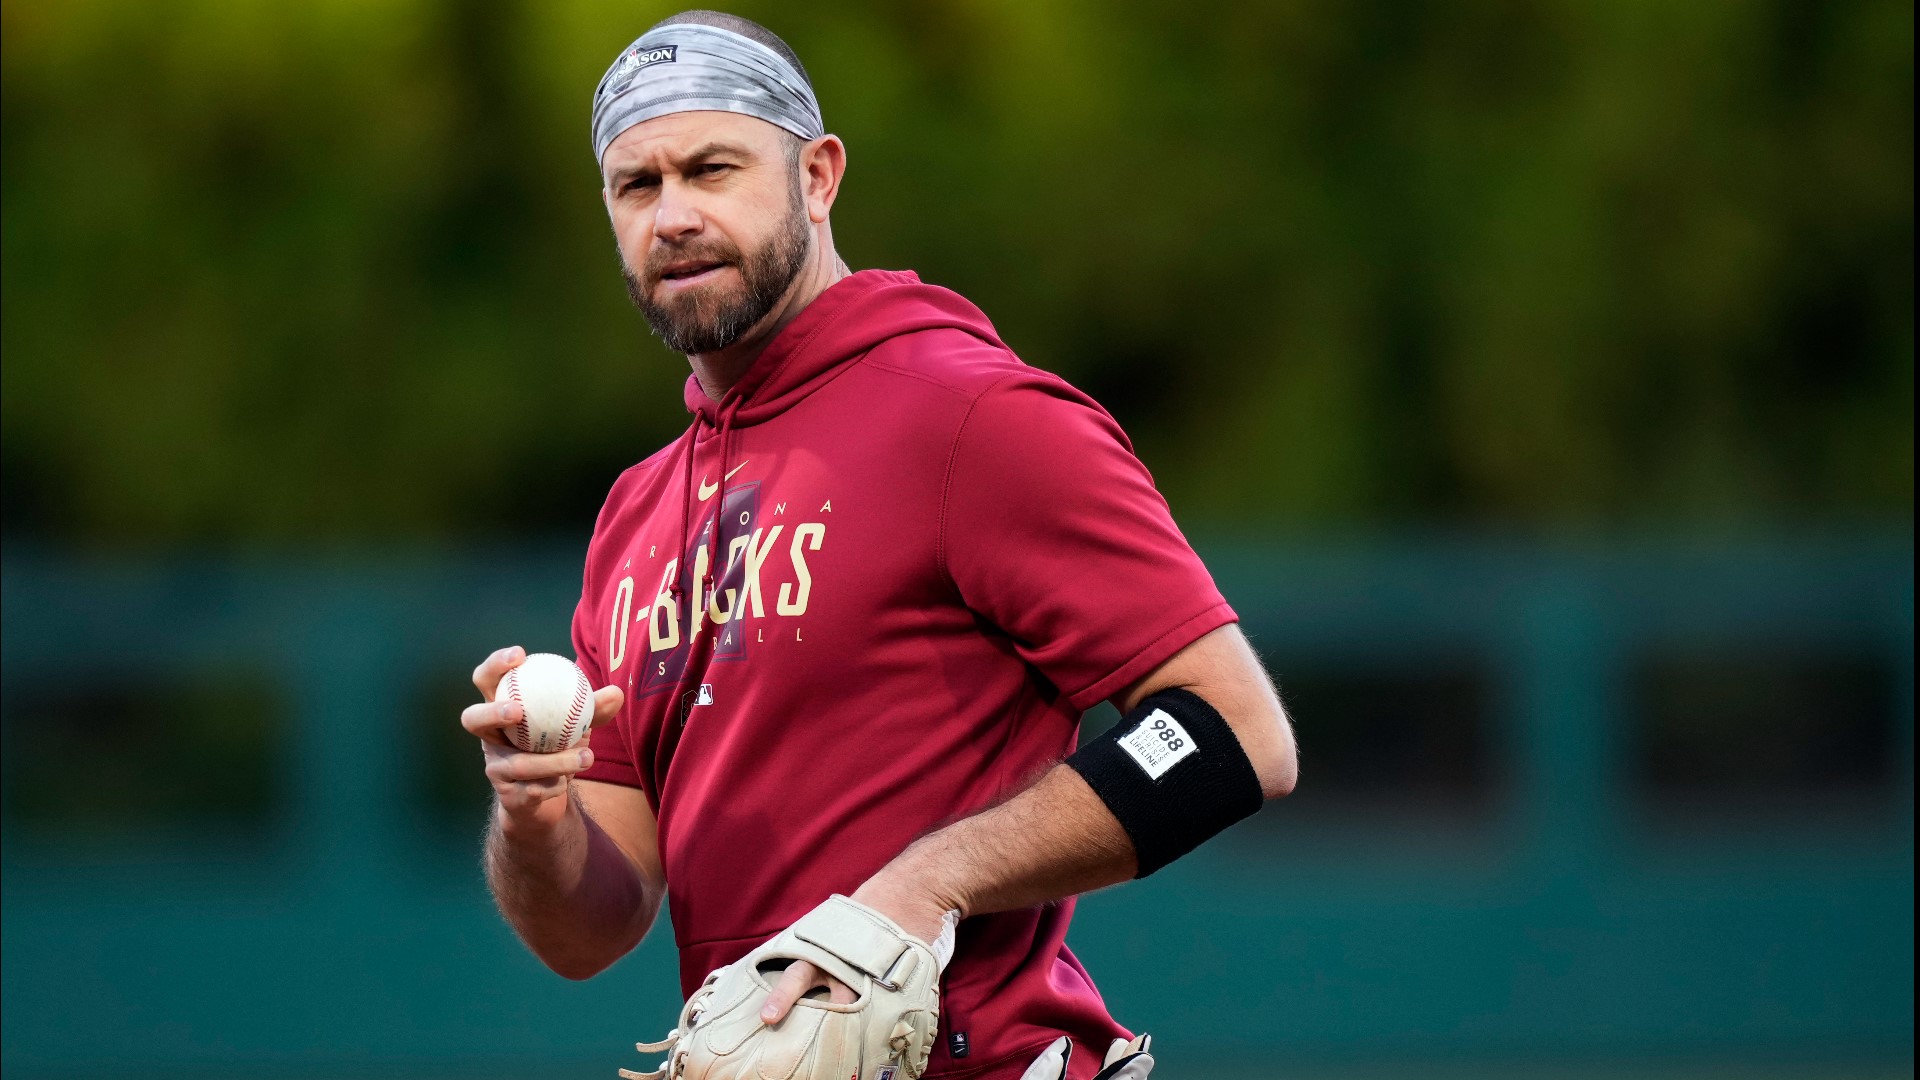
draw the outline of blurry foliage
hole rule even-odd
[[[979,302],[1024,357],[1084,385],[1121,418],[1183,519],[1266,526],[1473,520],[1522,525],[1780,523],[1806,516],[1910,517],[1913,503],[1913,12],[1910,3],[1168,3],[1005,0],[895,4],[827,0],[805,6],[741,5],[795,45],[852,160],[834,226],[853,266],[911,267]],[[612,477],[683,427],[684,362],[659,348],[625,304],[586,134],[589,91],[616,51],[672,6],[605,2],[8,0],[4,7],[4,472],[8,531],[94,544],[280,544],[585,529]]]

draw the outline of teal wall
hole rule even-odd
[[[1422,813],[1413,801],[1306,814],[1279,803],[1161,875],[1086,899],[1072,939],[1124,1023],[1156,1032],[1175,1080],[1238,1068],[1281,1076],[1304,1062],[1673,1059],[1911,1061],[1913,1022],[1913,547],[1907,534],[1878,541],[1548,546],[1461,540],[1265,549],[1221,543],[1201,547],[1284,686],[1290,664],[1386,665],[1473,652],[1489,665],[1498,783],[1475,814]],[[562,649],[578,560],[569,550],[331,562],[142,563],[45,558],[13,548],[4,562],[5,753],[3,1043],[6,1076],[221,1075],[603,1076],[638,1059],[622,1047],[665,1030],[678,1003],[665,930],[604,976],[576,985],[545,972],[516,942],[491,909],[476,863],[481,816],[449,822],[419,799],[433,734],[416,709],[422,679],[458,683],[483,651],[509,641]],[[1627,658],[1650,650],[1811,648],[1880,658],[1893,674],[1897,775],[1874,796],[1823,815],[1664,819],[1633,797],[1624,762]],[[78,831],[25,820],[13,808],[28,772],[58,768],[77,789],[90,783],[86,754],[49,764],[47,748],[85,745],[70,733],[22,730],[49,685],[172,687],[181,671],[242,671],[278,685],[292,711],[273,742],[274,808],[259,821],[219,817]],[[1315,733],[1342,719],[1302,713],[1306,795],[1316,782]]]

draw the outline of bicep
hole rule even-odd
[[[943,511],[941,557],[958,595],[969,608],[1009,636],[1020,657],[1046,676],[1077,708],[1087,708],[1144,675],[1177,636],[1211,630],[1233,616],[1116,422],[1090,399],[1052,376],[1033,374],[1007,380],[978,399],[955,441]]]
[[[623,853],[652,892],[664,889],[665,875],[660,851],[656,818],[645,794],[641,789],[619,784],[575,778],[573,785],[582,806],[593,821]]]
[[[1264,792],[1271,798],[1288,793],[1293,786],[1297,771],[1291,726],[1268,673],[1237,624],[1228,624],[1201,636],[1113,698],[1113,704],[1124,714],[1154,693],[1177,687],[1192,691],[1212,705],[1231,728],[1258,775]]]

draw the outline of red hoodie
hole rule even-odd
[[[573,636],[580,663],[595,683],[627,690],[624,712],[591,733],[596,762],[582,777],[642,788],[656,811],[684,993],[836,892],[849,894],[918,836],[1009,795],[1074,748],[1081,712],[1121,691],[1194,640],[1236,618],[1180,532],[1119,427],[1097,404],[1055,376],[1022,364],[974,305],[907,272],[863,271],[834,284],[775,336],[740,383],[714,403],[690,377],[684,394],[695,419],[683,438],[623,473],[608,496],[588,551]],[[929,1077],[1012,1080],[1059,1034],[1081,1043],[1073,1078],[1090,1076],[1111,1038],[1127,1036],[1064,941],[1074,901],[965,919],[943,988],[941,1031]]]

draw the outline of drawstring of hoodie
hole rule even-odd
[[[683,437],[685,462],[683,473],[681,518],[679,531],[681,552],[687,550],[690,542],[690,529],[694,460],[697,448],[697,434],[705,419],[704,413],[696,412],[694,420]],[[669,594],[677,605],[684,591],[680,584],[680,574],[676,572],[669,583]]]
[[[734,436],[734,421],[744,399],[737,398],[720,412],[718,419],[718,433],[720,457],[719,467],[718,496],[713,519],[710,556],[703,580],[703,596],[711,598],[715,583],[715,569],[722,556],[719,545],[721,517],[724,511],[726,498],[724,489],[731,464],[732,441]]]
[[[722,556],[719,550],[720,523],[725,504],[724,488],[731,458],[735,418],[744,401],[744,396],[730,402],[710,421],[704,408],[697,410],[685,437],[685,463],[683,474],[680,550],[696,560],[698,547],[692,528],[692,512],[695,499],[695,461],[699,430],[711,423],[716,428],[720,455],[720,480],[716,482],[717,500],[712,518],[705,531],[711,535],[699,541],[708,545],[709,559],[694,597],[698,605],[710,605],[715,585],[715,565]],[[675,683],[671,699],[680,710],[680,719],[684,722],[686,709],[684,702],[689,678],[697,685],[711,659],[713,646],[710,640],[704,657],[697,656],[699,645],[691,629],[701,621],[693,605],[689,605],[686,624],[689,634],[687,659]],[[681,573],[675,573],[668,590],[677,608],[685,591],[680,585]]]

